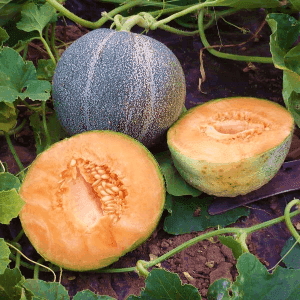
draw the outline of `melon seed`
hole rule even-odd
[[[76,164],[76,160],[74,159],[72,159],[70,165],[72,167],[74,167]]]
[[[91,173],[93,174],[91,175],[94,175],[95,180],[96,179],[100,179],[102,177],[100,175],[96,173],[96,174]]]
[[[110,195],[104,190],[102,190],[100,191],[101,195],[106,196]]]
[[[114,193],[111,189],[107,188],[104,190],[109,194],[113,195]]]
[[[93,186],[95,186],[99,184],[100,183],[100,179],[96,180],[92,185]]]
[[[105,196],[100,199],[105,202],[106,201],[111,200],[114,198],[110,195],[106,196]]]
[[[111,190],[117,193],[119,192],[119,188],[117,186],[113,186],[112,188],[111,186]]]
[[[107,174],[105,174],[100,177],[103,179],[108,179],[109,177],[109,175]]]

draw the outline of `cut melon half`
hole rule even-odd
[[[30,167],[20,190],[20,195],[26,203],[20,213],[20,219],[25,232],[32,244],[41,256],[53,263],[66,269],[82,271],[102,268],[118,260],[121,256],[137,247],[149,237],[156,227],[164,207],[165,193],[164,182],[158,165],[152,154],[139,142],[124,134],[110,131],[92,131],[77,135],[59,142],[39,155]]]
[[[176,168],[184,179],[193,186],[211,195],[232,197],[248,193],[261,187],[273,178],[283,163],[290,147],[294,126],[293,116],[285,108],[278,104],[267,100],[247,97],[234,97],[215,100],[196,106],[185,113],[169,130],[167,136],[168,145]]]

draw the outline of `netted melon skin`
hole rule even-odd
[[[74,42],[63,54],[57,66],[53,80],[53,92],[54,106],[59,120],[68,133],[72,135],[86,131],[95,130],[111,130],[125,133],[138,140],[149,148],[160,142],[167,130],[178,118],[184,106],[186,92],[185,77],[180,63],[171,50],[158,41],[147,36],[124,31],[118,31],[107,29],[98,29],[90,32]]]
[[[271,180],[276,174],[283,163],[291,145],[292,133],[277,147],[268,151],[261,154],[261,155],[237,162],[228,164],[215,164],[204,161],[199,161],[191,159],[181,154],[173,148],[170,147],[171,154],[176,168],[182,177],[192,186],[210,195],[221,197],[233,197],[246,194],[261,187]]]

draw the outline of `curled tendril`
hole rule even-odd
[[[284,212],[285,221],[288,228],[291,233],[297,242],[300,242],[300,236],[294,227],[291,220],[290,215],[290,211],[292,207],[296,205],[299,211],[300,204],[300,200],[299,199],[295,199],[291,201],[287,204],[287,205]]]
[[[146,261],[140,260],[139,260],[136,265],[136,270],[139,275],[139,276],[143,276],[143,277],[147,278],[147,277],[149,274],[148,269],[147,271],[148,263]]]

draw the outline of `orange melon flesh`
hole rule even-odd
[[[117,260],[121,256],[135,248],[149,237],[157,225],[163,210],[165,195],[164,182],[157,163],[150,152],[140,143],[124,134],[107,131],[92,131],[77,135],[57,143],[41,154],[37,158],[31,166],[21,187],[20,194],[22,198],[26,203],[20,213],[20,219],[25,232],[32,244],[43,257],[55,264],[67,269],[81,271],[101,268],[108,265]],[[107,197],[112,199],[104,201]]]
[[[277,173],[287,154],[291,143],[294,125],[294,121],[290,113],[283,107],[271,101],[248,97],[234,97],[211,101],[195,107],[186,112],[169,130],[167,136],[169,148],[173,157],[175,166],[188,183],[205,192],[212,195],[233,197],[241,194],[245,194],[260,187],[267,182]]]

